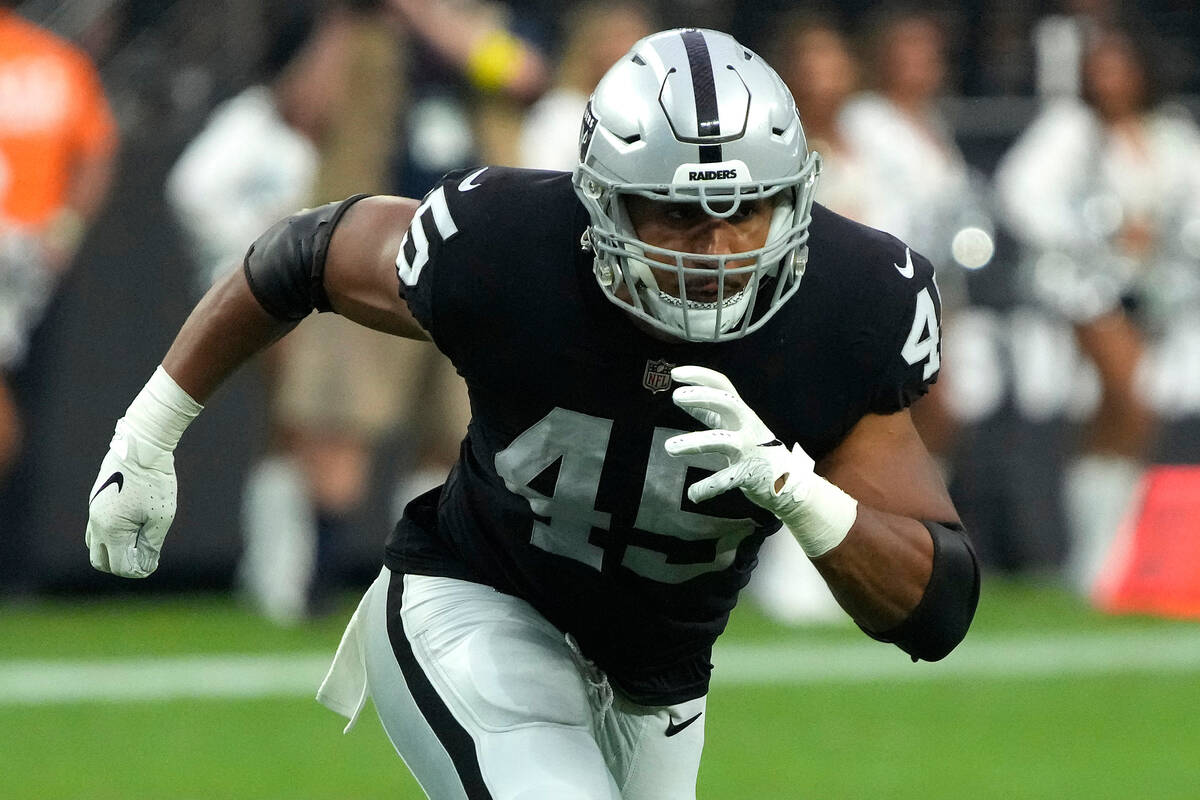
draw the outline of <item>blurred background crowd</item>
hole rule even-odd
[[[0,4],[0,595],[112,590],[118,581],[89,569],[83,541],[87,491],[116,419],[154,368],[193,304],[216,276],[234,268],[259,231],[293,210],[369,191],[420,197],[445,171],[480,163],[570,170],[586,97],[606,68],[648,31],[683,25],[726,29],[765,57],[792,88],[811,145],[825,158],[816,200],[840,213],[899,236],[934,262],[944,303],[942,328],[925,330],[911,347],[941,346],[941,380],[914,413],[989,570],[1053,578],[1088,593],[1103,570],[1120,520],[1135,506],[1149,466],[1200,462],[1200,17],[1190,0],[977,0],[952,5],[758,0],[587,1],[363,0],[31,0]],[[385,533],[406,500],[445,477],[469,415],[461,381],[432,348],[383,337],[324,314],[308,321],[218,393],[177,452],[181,505],[159,574],[136,589],[238,587],[269,617],[287,624],[321,612],[333,591],[373,577]],[[774,536],[753,589],[770,614],[785,620],[827,616],[831,601],[815,581],[794,579],[806,560]]]

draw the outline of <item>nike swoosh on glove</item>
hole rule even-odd
[[[709,368],[685,365],[672,370],[673,380],[687,385],[676,389],[671,396],[676,405],[711,429],[669,437],[664,447],[671,456],[713,453],[726,457],[729,466],[688,487],[688,496],[693,502],[700,503],[735,487],[741,490],[751,501],[775,514],[790,530],[810,557],[821,555],[841,543],[857,516],[857,502],[814,472],[814,461],[797,443],[789,450],[745,403],[726,376]]]
[[[176,513],[177,484],[172,453],[138,435],[123,417],[116,425],[116,430],[89,496],[89,516],[85,537],[91,564],[96,569],[129,578],[145,578],[157,569],[163,541]]]

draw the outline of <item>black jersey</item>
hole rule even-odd
[[[666,342],[644,331],[603,295],[592,274],[592,254],[580,243],[589,221],[565,173],[493,168],[451,174],[422,202],[397,260],[402,291],[414,315],[467,381],[473,416],[459,461],[444,487],[412,502],[387,544],[386,564],[396,571],[471,579],[524,599],[579,644],[625,693],[645,704],[669,704],[699,696],[708,689],[711,649],[750,574],[763,538],[780,527],[779,521],[735,491],[698,505],[688,500],[685,487],[727,465],[713,454],[673,459],[662,445],[671,436],[700,426],[671,402],[670,367],[693,363],[723,372],[780,440],[800,443],[815,460],[830,452],[865,413],[895,413],[925,391],[938,372],[938,301],[931,265],[894,238],[813,206],[809,262],[798,292],[761,330],[741,339],[720,343]]]

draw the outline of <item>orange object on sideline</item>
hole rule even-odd
[[[94,66],[82,50],[7,10],[0,10],[0,221],[9,220],[25,225],[41,226],[64,206],[72,166],[80,156],[95,154],[116,146],[115,124]]]
[[[1200,618],[1200,465],[1153,467],[1147,471],[1130,512],[1123,524],[1094,587],[1093,600],[1100,609],[1113,613],[1141,613],[1175,617]]]

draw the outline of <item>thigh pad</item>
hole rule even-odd
[[[426,626],[415,634],[414,648],[430,677],[444,696],[483,729],[495,732],[542,724],[590,727],[592,718],[586,684],[573,661],[564,638],[547,624],[534,624],[507,616],[500,618],[473,615],[469,625],[455,624],[443,628],[436,624]]]

